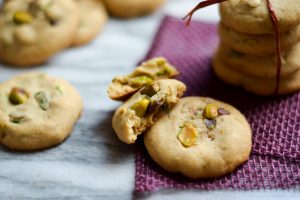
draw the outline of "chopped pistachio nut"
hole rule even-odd
[[[130,109],[134,111],[135,111],[136,115],[141,118],[144,117],[147,111],[148,107],[150,103],[150,100],[146,99],[142,99],[140,100],[133,105],[132,105]]]
[[[189,123],[185,123],[181,128],[181,129],[177,136],[178,139],[184,147],[189,147],[196,144],[197,142],[198,134],[196,130],[193,125]]]
[[[17,105],[23,104],[28,100],[29,96],[28,92],[21,88],[18,88],[16,87],[12,89],[10,94],[9,96],[9,100],[12,104]]]
[[[56,86],[55,89],[60,95],[63,95],[63,90],[61,86]]]
[[[18,24],[28,24],[32,22],[33,20],[33,18],[31,14],[25,11],[16,11],[13,16],[13,21]]]
[[[204,117],[209,119],[213,119],[218,117],[219,115],[218,111],[219,107],[217,105],[213,104],[208,104],[205,108],[204,113]]]
[[[153,79],[147,76],[136,76],[138,77],[134,77],[129,80],[130,83],[135,86],[142,86],[151,84],[153,81]]]
[[[161,66],[166,64],[166,60],[163,58],[157,58],[156,62],[157,64],[157,65]]]
[[[156,74],[158,76],[166,76],[171,75],[174,71],[169,65],[165,65],[162,70],[158,71]]]
[[[230,114],[229,111],[228,111],[223,108],[219,108],[218,111],[219,115],[229,115]]]
[[[146,95],[150,97],[151,97],[157,94],[157,92],[154,87],[150,86],[146,86],[145,88],[144,86],[144,90],[143,88],[141,92],[142,95]]]
[[[49,109],[50,107],[51,98],[50,95],[44,92],[39,92],[35,94],[35,98],[41,109],[45,111]]]
[[[216,127],[216,123],[217,123],[216,119],[204,119],[204,124],[206,125],[207,129],[211,130],[215,128]]]
[[[21,114],[17,112],[13,113],[12,112],[9,116],[10,120],[10,122],[17,124],[21,123],[22,120],[25,119],[25,118],[26,117]]]

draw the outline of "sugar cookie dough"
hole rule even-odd
[[[186,90],[186,86],[182,82],[172,79],[164,79],[162,80],[155,81],[152,85],[143,87],[137,92],[121,106],[117,109],[113,117],[112,125],[116,133],[120,140],[126,143],[131,144],[136,142],[137,136],[141,134],[151,127],[159,118],[163,113],[167,112],[178,102],[179,98],[183,95]]]

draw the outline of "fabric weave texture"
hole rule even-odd
[[[157,56],[164,56],[181,71],[181,75],[177,78],[186,84],[188,89],[186,96],[208,96],[231,104],[240,110],[246,117],[250,124],[253,131],[253,144],[251,156],[249,160],[232,173],[217,179],[193,181],[186,178],[179,174],[175,174],[167,172],[154,163],[148,154],[144,146],[141,138],[138,143],[136,157],[136,167],[135,188],[137,192],[147,192],[159,189],[201,189],[205,190],[224,189],[237,189],[241,190],[264,189],[286,189],[300,186],[300,93],[293,94],[281,97],[259,97],[244,91],[240,88],[234,87],[226,84],[217,78],[214,74],[211,68],[211,60],[218,44],[217,24],[212,24],[193,21],[189,27],[185,26],[183,21],[172,17],[166,16],[163,20],[149,52],[144,60]]]

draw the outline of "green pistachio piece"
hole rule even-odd
[[[218,111],[219,115],[229,115],[230,114],[229,111],[228,111],[223,108],[219,108]]]
[[[35,98],[41,109],[45,111],[49,109],[50,107],[51,98],[49,94],[46,93],[41,91],[42,92],[39,92],[35,94]]]
[[[165,65],[162,70],[159,71],[155,74],[158,76],[169,76],[174,73],[174,71],[169,65]]]
[[[23,11],[16,11],[13,16],[13,21],[18,24],[28,24],[32,22],[33,21],[33,17],[29,12]]]
[[[157,65],[162,66],[166,64],[166,60],[163,58],[157,58],[156,61]]]
[[[216,119],[204,119],[204,124],[206,125],[207,129],[211,130],[215,128],[217,124],[217,123]]]
[[[196,130],[193,125],[189,123],[185,123],[184,125],[180,127],[181,129],[177,136],[178,139],[184,147],[189,147],[196,144],[197,142],[198,134]]]
[[[142,86],[151,84],[153,81],[153,79],[147,76],[136,76],[138,77],[134,77],[130,79],[130,83],[135,86]]]
[[[133,105],[132,105],[130,109],[135,111],[136,115],[141,118],[144,117],[147,111],[148,107],[150,103],[150,100],[146,99],[142,99],[140,100]]]
[[[148,95],[146,96],[151,97],[157,94],[157,92],[154,87],[150,86],[146,86],[146,88],[145,86],[143,90],[142,88],[141,94],[144,95]]]
[[[63,95],[63,90],[61,86],[56,86],[55,88],[57,92],[61,95]]]
[[[165,76],[166,75],[166,71],[165,70],[161,70],[157,72],[156,75],[159,76]]]
[[[14,105],[18,105],[23,104],[28,100],[29,96],[29,94],[24,89],[15,87],[16,88],[13,88],[9,96],[9,101]]]
[[[21,114],[17,112],[10,114],[9,117],[10,118],[10,122],[17,124],[21,123],[21,121],[25,119],[25,118],[26,117]]]
[[[204,112],[204,117],[208,119],[214,119],[218,117],[219,116],[219,112],[218,111],[219,107],[217,105],[213,104],[208,104],[205,109]]]

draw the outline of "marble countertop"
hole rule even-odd
[[[69,139],[55,148],[39,152],[22,153],[10,151],[0,147],[0,200],[13,199],[126,199],[137,199],[141,198],[150,199],[206,199],[210,198],[219,199],[300,199],[300,189],[291,190],[253,191],[173,191],[167,190],[141,196],[133,194],[135,169],[134,158],[134,147],[123,144],[117,140],[111,127],[111,119],[113,111],[119,104],[108,99],[106,92],[106,88],[113,76],[130,72],[137,62],[144,57],[148,50],[161,19],[166,14],[181,17],[194,6],[197,0],[169,0],[166,6],[157,13],[148,17],[127,21],[111,19],[102,34],[91,44],[78,48],[68,49],[58,55],[44,65],[33,69],[19,70],[0,65],[0,83],[17,74],[33,71],[42,71],[54,76],[61,77],[71,82],[80,92],[85,102],[85,108],[83,116],[77,124],[73,133]],[[217,7],[213,6],[196,14],[195,18],[211,21],[218,21]]]

